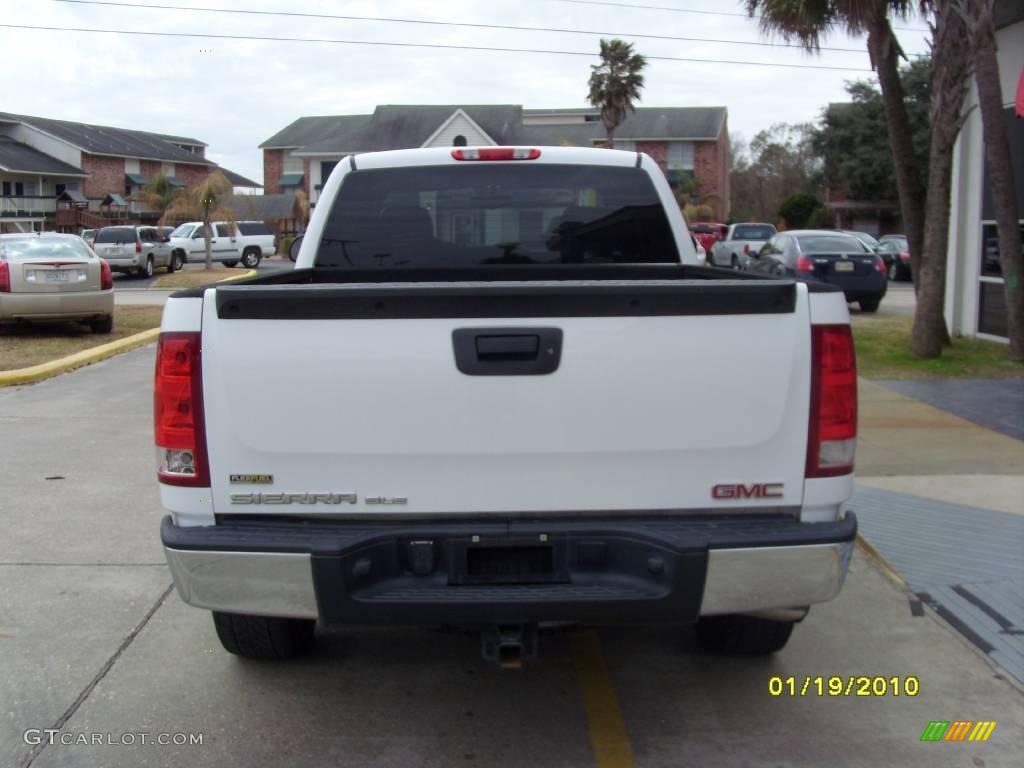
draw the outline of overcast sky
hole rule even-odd
[[[587,80],[596,57],[276,41],[280,37],[504,47],[597,52],[601,35],[476,29],[410,24],[76,4],[53,0],[1,0],[0,24],[256,36],[273,40],[229,40],[0,28],[0,48],[4,53],[1,111],[191,136],[208,143],[208,158],[262,182],[261,142],[300,116],[370,113],[376,104],[521,104],[527,108],[586,107]],[[756,20],[723,14],[742,14],[740,0],[607,0],[616,3],[716,12],[692,13],[583,3],[575,0],[447,0],[431,4],[397,0],[136,0],[137,4],[333,14],[589,30],[627,39],[641,54],[698,59],[694,62],[651,60],[647,66],[641,106],[727,106],[730,132],[748,139],[771,123],[816,120],[826,103],[845,99],[844,81],[872,76],[862,39],[835,34],[825,45],[856,50],[808,55],[796,49],[739,44],[763,41]],[[916,30],[897,32],[908,54],[926,52],[925,23],[918,19],[896,25]],[[700,38],[734,42],[702,42],[644,39],[637,34]],[[807,65],[849,67],[863,72],[812,69]],[[801,65],[799,70],[757,65],[766,62]],[[713,63],[714,58],[751,62],[745,65]]]

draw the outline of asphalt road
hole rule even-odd
[[[157,536],[161,511],[155,482],[150,420],[152,346],[32,386],[0,390],[0,462],[4,469],[0,515],[0,766],[325,766],[723,766],[1018,766],[1024,737],[1024,695],[929,610],[913,612],[903,589],[870,557],[859,551],[840,598],[812,610],[784,651],[769,659],[732,659],[700,653],[688,629],[565,631],[543,636],[540,659],[518,672],[501,671],[480,661],[476,637],[422,629],[363,629],[321,637],[314,657],[285,664],[244,662],[220,650],[208,613],[185,606],[173,590]],[[798,694],[806,677],[820,676],[918,677],[920,690],[916,697],[821,697],[770,695],[769,679],[794,677]],[[932,720],[990,720],[998,723],[988,743],[921,743],[922,733]],[[141,734],[201,734],[202,745],[142,745]],[[254,419],[266,400],[251,394]],[[51,745],[43,729],[60,730]]]
[[[150,287],[154,280],[167,273],[164,268],[158,268],[152,278],[144,278],[129,274],[115,272],[113,276],[115,292],[121,290],[142,290]],[[258,270],[260,274],[272,274],[273,272],[290,270],[294,268],[294,263],[285,258],[275,257],[274,258],[261,260]],[[204,269],[205,263],[190,263],[185,265],[183,269]],[[244,272],[245,268],[239,265],[236,269],[240,272]]]

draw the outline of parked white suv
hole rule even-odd
[[[211,249],[213,261],[232,267],[240,263],[250,269],[257,267],[261,259],[272,257],[275,253],[274,234],[263,222],[222,222],[213,222],[211,236]],[[190,222],[179,225],[171,234],[170,243],[173,252],[185,262],[200,263],[206,260],[205,229],[202,222]]]

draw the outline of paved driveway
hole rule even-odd
[[[1017,766],[1024,737],[1024,694],[928,610],[912,610],[906,592],[867,556],[858,553],[841,597],[812,611],[783,652],[768,660],[718,658],[698,652],[688,629],[574,631],[545,635],[540,659],[520,672],[503,672],[480,661],[476,637],[423,629],[362,629],[323,637],[313,658],[285,664],[246,663],[220,650],[208,614],[183,605],[171,586],[158,541],[160,510],[153,474],[150,419],[152,346],[37,385],[0,391],[0,464],[4,469],[0,526],[0,766],[402,766],[880,766]],[[919,678],[917,697],[771,696],[768,680],[793,678],[797,694],[809,678],[850,675]],[[930,720],[997,720],[989,743],[921,743],[920,738]],[[202,745],[142,745],[141,734],[201,734]],[[25,729],[59,729],[67,741],[100,739],[102,744],[50,744]],[[262,407],[278,407],[272,394],[250,402],[256,419]]]

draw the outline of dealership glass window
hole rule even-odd
[[[995,220],[995,209],[991,194],[988,171],[984,171],[982,190],[982,235],[978,257],[981,261],[979,272],[978,295],[978,332],[1006,338],[1008,334],[1005,297],[1005,287],[999,259],[998,232]],[[1024,235],[1024,121],[1016,118],[1013,108],[1006,108],[1004,114],[1010,148],[1011,169],[1017,194],[1016,206],[1018,219]]]

